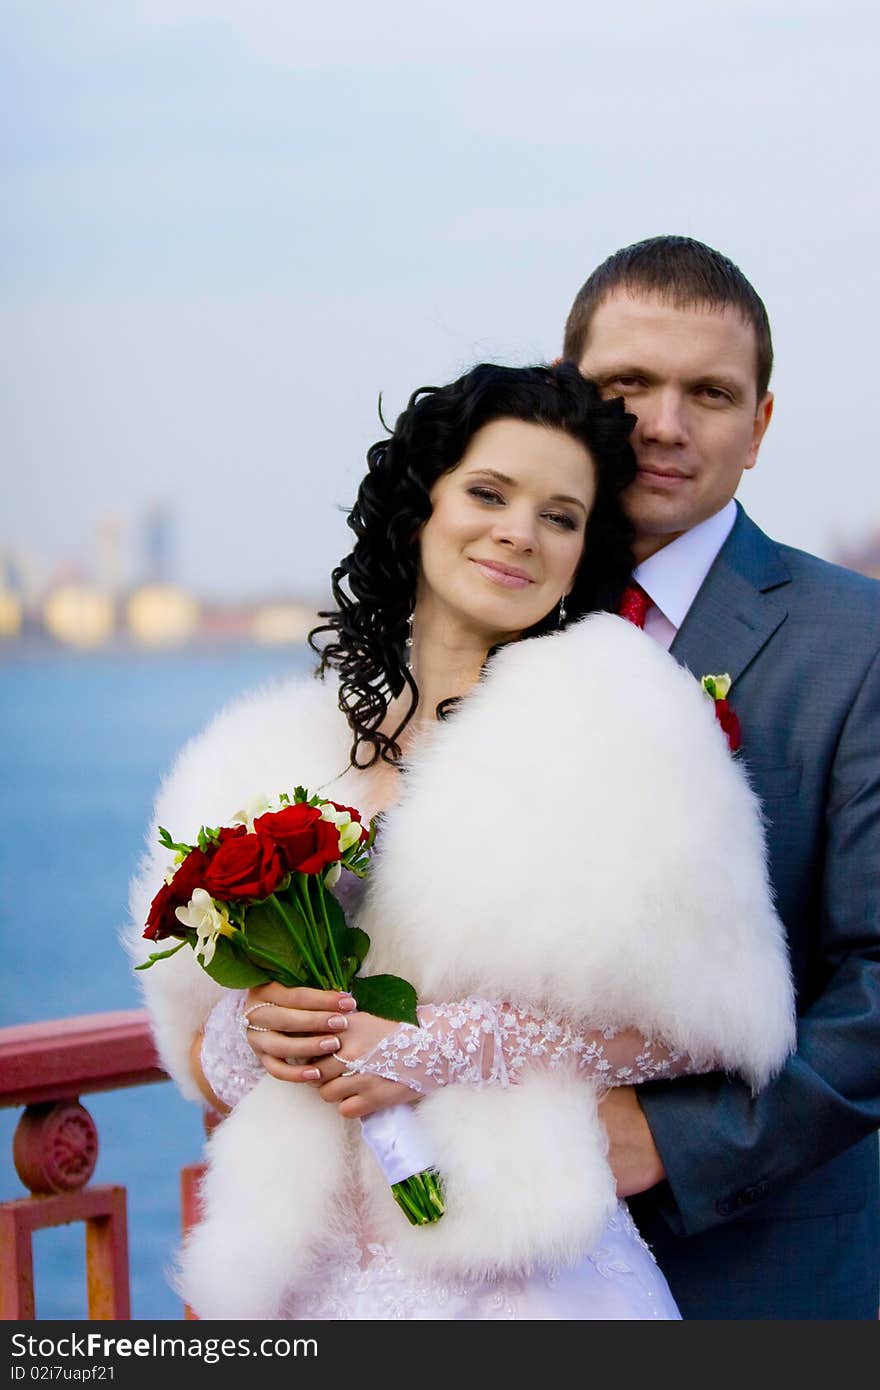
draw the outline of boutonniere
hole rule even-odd
[[[737,714],[731,707],[727,699],[733,682],[727,673],[718,675],[703,675],[700,680],[701,687],[714,703],[715,715],[727,738],[730,751],[735,754],[741,746],[741,727]]]

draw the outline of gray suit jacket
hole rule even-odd
[[[800,1017],[798,1050],[778,1080],[755,1099],[742,1084],[714,1075],[645,1086],[638,1092],[669,1179],[630,1204],[687,1318],[876,1318],[880,1299],[880,1213],[876,1129],[880,1122],[880,584],[769,540],[741,510],[676,639],[671,652],[697,676],[728,672],[733,682],[729,701],[742,722],[741,757],[766,810],[771,880],[789,940]],[[715,817],[723,835],[724,807],[709,807]]]

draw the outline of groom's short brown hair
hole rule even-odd
[[[717,309],[730,305],[754,328],[756,343],[756,376],[758,401],[766,394],[772,370],[773,352],[769,321],[764,304],[742,272],[732,261],[707,245],[688,237],[667,235],[651,238],[621,249],[610,256],[590,275],[576,296],[566,322],[563,350],[564,357],[578,364],[586,346],[593,314],[599,305],[612,291],[622,288],[634,294],[653,294],[662,296],[681,309],[702,305]]]

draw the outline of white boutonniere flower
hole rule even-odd
[[[731,753],[737,753],[741,744],[741,726],[736,712],[731,708],[728,699],[732,684],[729,673],[703,675],[700,679],[701,688],[714,703],[715,715],[727,739]]]

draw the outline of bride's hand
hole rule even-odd
[[[421,1098],[418,1092],[400,1082],[395,1082],[372,1074],[344,1073],[335,1079],[322,1083],[319,1088],[320,1097],[329,1103],[337,1104],[340,1116],[347,1119],[364,1118],[378,1111],[402,1104],[413,1104]]]
[[[306,988],[289,988],[273,983],[248,991],[244,1011],[247,1027],[246,1037],[251,1048],[268,1073],[284,1080],[299,1080],[304,1065],[313,1058],[319,1058],[339,1049],[355,1014],[356,1004],[351,995],[334,991],[322,991]]]
[[[339,1114],[345,1118],[363,1118],[376,1111],[402,1103],[411,1103],[420,1098],[410,1087],[375,1075],[352,1073],[347,1070],[345,1063],[368,1054],[383,1038],[399,1029],[400,1024],[363,1012],[358,1012],[348,1017],[348,1026],[340,1038],[341,1046],[332,1055],[322,1059],[316,1058],[305,1066],[288,1066],[284,1068],[284,1079],[307,1082],[318,1086],[322,1100],[339,1106]]]

